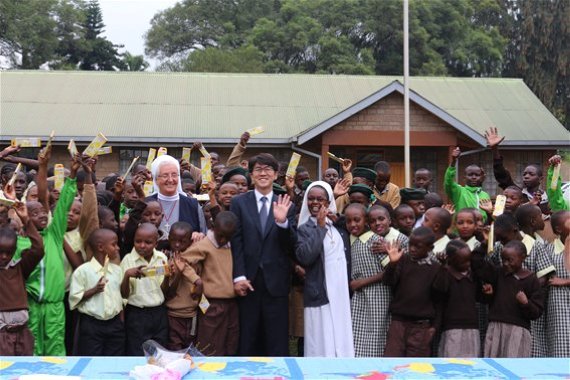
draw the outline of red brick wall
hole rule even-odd
[[[344,121],[332,128],[335,130],[370,130],[399,131],[403,130],[404,120],[403,96],[398,93],[393,93]],[[425,132],[436,131],[455,131],[455,129],[426,110],[411,102],[410,105],[410,129],[413,131],[421,131]]]

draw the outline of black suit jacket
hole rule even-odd
[[[192,227],[194,232],[206,232],[200,224],[200,219],[199,215],[200,211],[200,206],[197,200],[191,197],[188,197],[181,194],[179,197],[179,221],[183,221],[189,223]],[[146,198],[148,200],[152,200],[156,201],[158,198],[158,194],[154,194]]]
[[[293,204],[289,209],[287,217],[288,221],[288,228],[282,228],[278,227],[273,216],[273,202],[277,200],[277,196],[273,195],[268,215],[265,231],[262,235],[256,198],[253,190],[232,199],[230,210],[238,217],[237,231],[231,241],[231,247],[233,258],[233,268],[234,278],[244,276],[253,283],[260,267],[262,266],[267,289],[270,295],[276,297],[288,295],[290,283],[290,262],[289,258],[294,249],[296,241],[296,224]]]

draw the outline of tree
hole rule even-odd
[[[504,70],[506,74],[523,78],[525,82],[550,110],[570,130],[570,47],[568,43],[570,39],[570,0],[546,0],[539,2],[517,2],[505,1],[503,5],[512,18],[509,32],[511,36],[517,36],[511,40],[508,51],[510,60]]]
[[[143,55],[133,55],[127,51],[121,55],[122,57],[121,62],[119,67],[121,71],[145,71],[149,66],[149,62],[145,61]]]
[[[0,54],[9,57],[14,67],[25,69],[36,69],[53,57],[58,45],[58,40],[54,31],[56,27],[56,21],[51,15],[57,11],[58,0],[1,0],[0,5]]]
[[[232,49],[251,44],[263,53],[264,72],[315,72],[373,74],[402,74],[402,4],[400,0],[286,0],[260,3],[256,0],[227,2],[199,0],[186,0],[155,16],[147,36],[147,53],[163,59],[183,60],[205,48]],[[505,40],[496,28],[489,23],[500,9],[492,0],[481,1],[469,0],[416,0],[411,2],[411,51],[411,74],[418,75],[490,76],[500,74]]]
[[[118,69],[121,65],[120,55],[117,50],[122,45],[114,45],[112,42],[101,36],[104,31],[104,25],[102,17],[102,13],[99,5],[98,0],[90,0],[85,9],[85,39],[86,45],[84,50],[81,54],[80,70],[104,70],[108,71]]]

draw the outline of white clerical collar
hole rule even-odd
[[[160,193],[156,193],[158,194],[158,199],[164,201],[175,201],[179,200],[179,195],[177,192],[175,195],[171,196],[164,195]]]

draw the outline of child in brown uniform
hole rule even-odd
[[[195,343],[197,332],[197,310],[198,302],[197,298],[193,292],[194,287],[192,277],[195,273],[188,263],[188,255],[187,250],[190,246],[192,242],[191,237],[193,230],[190,224],[186,222],[180,221],[173,224],[169,233],[169,238],[170,250],[173,254],[172,261],[174,261],[172,276],[165,281],[165,291],[166,305],[168,310],[169,332],[169,349],[174,350],[179,350],[187,348],[190,344]]]
[[[393,297],[390,307],[392,315],[392,320],[389,329],[384,357],[429,357],[431,353],[431,343],[435,330],[433,325],[436,315],[435,300],[436,296],[431,287],[439,270],[440,265],[431,253],[435,239],[434,233],[430,229],[423,227],[419,227],[410,234],[409,245],[409,255],[404,255],[398,246],[387,245],[390,262],[384,273],[383,282],[392,287]]]
[[[237,227],[237,218],[232,212],[224,211],[216,216],[213,230],[208,231],[206,238],[193,245],[188,251],[187,260],[198,267],[199,277],[196,273],[193,279],[197,294],[203,292],[209,302],[209,306],[205,312],[199,314],[197,343],[201,346],[207,346],[207,354],[214,356],[230,356],[236,354],[238,345],[239,333],[238,307],[234,292],[232,255],[229,242]]]
[[[471,252],[469,246],[461,240],[453,240],[448,243],[446,250],[447,264],[442,267],[438,274],[434,283],[434,288],[444,294],[444,303],[442,319],[442,334],[439,344],[438,356],[443,357],[478,357],[480,352],[480,334],[478,328],[478,313],[476,303],[479,286],[471,271]]]
[[[521,267],[526,256],[526,247],[521,241],[513,240],[505,245],[501,253],[502,266],[496,266],[485,260],[486,244],[482,244],[475,250],[472,260],[472,268],[478,277],[492,285],[492,298],[489,310],[489,326],[487,331],[484,352],[484,357],[529,357],[531,353],[530,321],[539,317],[543,310],[543,293],[535,274]]]
[[[32,356],[34,346],[34,339],[27,325],[28,317],[28,307],[25,281],[32,271],[44,256],[43,241],[36,228],[28,216],[25,204],[18,202],[14,207],[26,230],[27,235],[31,242],[31,247],[22,253],[20,260],[13,260],[13,256],[16,250],[17,234],[9,227],[0,227],[0,352],[0,356]]]

